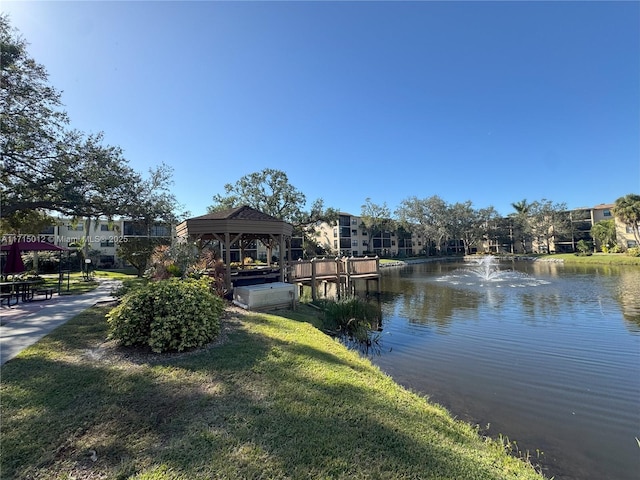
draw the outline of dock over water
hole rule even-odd
[[[370,281],[375,281],[375,292],[380,294],[380,268],[379,257],[352,257],[316,258],[309,260],[300,260],[290,263],[289,274],[289,282],[301,286],[310,286],[313,300],[318,299],[318,289],[324,286],[324,293],[326,296],[327,284],[335,283],[338,297],[355,293],[355,289],[358,282],[363,282],[367,294],[370,293]]]

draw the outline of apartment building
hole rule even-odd
[[[342,212],[336,224],[321,223],[315,228],[319,231],[318,243],[321,247],[332,254],[344,256],[359,256],[375,254],[386,257],[408,257],[436,253],[434,245],[427,239],[400,228],[393,231],[380,231],[370,239],[363,226],[361,217]],[[627,249],[638,245],[630,228],[613,217],[613,204],[601,204],[594,207],[579,208],[567,212],[571,226],[569,233],[555,235],[550,243],[551,252],[575,252],[577,243],[581,240],[593,241],[590,231],[592,226],[599,221],[604,220],[615,219],[618,243]],[[525,249],[522,244],[520,232],[515,229],[511,216],[499,220],[495,230],[495,236],[486,239],[482,245],[473,246],[470,252],[521,253],[532,250],[536,253],[546,253],[547,246],[544,242],[535,240]],[[446,255],[464,254],[465,250],[464,241],[457,239],[449,239],[446,244]]]
[[[337,223],[333,225],[323,222],[319,223],[316,228],[319,233],[317,239],[319,246],[332,254],[343,256],[355,256],[374,255],[389,257],[418,255],[420,249],[414,247],[422,244],[414,240],[412,234],[402,229],[391,231],[379,231],[370,238],[363,225],[361,217],[352,215],[348,213],[340,213]]]
[[[83,221],[75,222],[71,219],[58,218],[56,224],[48,227],[37,235],[28,237],[65,247],[76,248],[83,248],[87,244],[97,268],[116,268],[126,266],[124,260],[117,256],[117,247],[119,242],[124,242],[137,237],[163,238],[170,242],[173,237],[173,228],[165,224],[157,224],[148,229],[140,222],[124,219],[110,221],[104,220],[92,221],[90,225],[88,235],[85,231],[85,225]]]
[[[592,225],[602,220],[608,220],[615,219],[616,235],[618,244],[626,248],[630,248],[638,246],[638,244],[631,228],[614,217],[613,213],[614,204],[600,204],[590,209],[591,215],[591,223]]]
[[[317,236],[316,241],[321,248],[333,255],[352,256],[376,255],[386,257],[409,257],[436,253],[435,247],[428,239],[399,228],[393,231],[379,231],[370,238],[363,225],[361,217],[345,213],[340,213],[337,223],[330,225],[324,221],[316,225]],[[173,227],[162,224],[153,225],[149,230],[141,223],[126,219],[92,221],[86,236],[84,223],[62,218],[35,237],[39,240],[66,247],[81,247],[87,242],[97,268],[116,268],[126,266],[125,261],[117,256],[117,243],[137,237],[165,238],[170,243],[174,236]],[[627,249],[638,245],[630,228],[615,218],[613,211],[614,204],[600,204],[595,206],[575,209],[568,212],[572,228],[569,234],[555,236],[550,245],[551,250],[558,253],[575,251],[577,243],[581,240],[592,241],[590,230],[593,225],[602,220],[615,219],[618,244]],[[515,231],[510,216],[499,220],[494,238],[486,239],[483,245],[473,246],[472,252],[523,253],[519,232]],[[242,249],[244,256],[263,261],[267,260],[267,248],[259,242],[255,241]],[[303,258],[303,241],[301,237],[293,237],[290,246],[293,259]],[[464,243],[460,240],[450,239],[446,245],[446,254],[464,254]],[[232,261],[240,261],[241,250],[239,245],[231,245]],[[547,245],[535,243],[528,246],[527,251],[544,252]],[[10,238],[3,238],[3,242],[11,242]],[[278,256],[277,248],[272,254]]]

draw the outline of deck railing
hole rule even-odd
[[[329,280],[338,282],[345,281],[348,283],[350,277],[377,277],[380,273],[380,259],[377,257],[366,257],[362,258],[348,257],[336,258],[315,258],[311,260],[299,260],[290,264],[289,273],[289,281],[293,283],[312,282],[319,280]]]
[[[337,277],[344,272],[344,268],[341,259],[337,258],[331,259],[319,258],[315,258],[311,260],[301,260],[291,263],[290,278],[293,282],[311,278],[323,279]]]
[[[346,262],[347,270],[349,275],[362,275],[379,274],[379,260],[377,257],[371,258],[365,257],[363,258],[349,258]]]

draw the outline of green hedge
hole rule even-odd
[[[110,332],[110,337],[119,340],[124,346],[149,346],[154,352],[179,351],[204,345],[216,338],[220,329],[220,318],[224,308],[222,299],[212,293],[206,281],[169,279],[142,286],[126,294],[119,305],[109,312],[107,316]]]

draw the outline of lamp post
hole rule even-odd
[[[89,280],[89,276],[91,264],[92,262],[90,258],[86,258],[88,259],[85,259],[85,279],[88,280]]]

